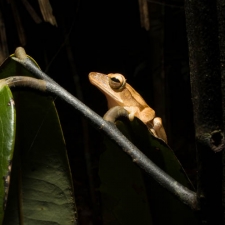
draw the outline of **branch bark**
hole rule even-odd
[[[191,0],[186,0],[185,10],[189,49],[189,56],[191,83],[193,108],[194,110],[194,117],[198,165],[198,170],[197,193],[200,199],[203,218],[202,221],[206,221],[207,224],[224,224],[223,218],[222,195],[222,151],[224,150],[223,115],[222,105],[221,84],[220,57],[220,53],[218,35],[217,1],[207,1],[201,0],[197,1]]]

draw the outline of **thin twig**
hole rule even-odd
[[[21,19],[18,9],[16,5],[16,2],[13,0],[8,1],[10,2],[12,9],[12,11],[16,25],[17,30],[20,42],[22,46],[25,46],[26,44],[26,38],[24,29]]]
[[[22,0],[22,2],[30,15],[34,21],[38,24],[40,24],[42,21],[40,17],[38,15],[34,9],[28,1],[29,0]]]

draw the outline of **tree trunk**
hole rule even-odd
[[[191,0],[187,0],[185,5],[186,21],[189,49],[189,58],[191,82],[193,108],[194,110],[194,117],[198,167],[197,191],[201,206],[202,222],[209,224],[224,224],[223,217],[222,194],[222,177],[223,175],[222,154],[224,148],[223,129],[223,121],[221,85],[221,73],[220,62],[221,58],[218,34],[218,21],[219,15],[217,5],[217,1],[205,1],[201,0],[197,1]]]

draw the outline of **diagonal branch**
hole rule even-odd
[[[84,116],[101,131],[111,139],[127,153],[133,160],[136,164],[147,172],[153,179],[180,199],[184,203],[191,207],[193,210],[199,210],[197,194],[186,187],[179,183],[173,178],[166,173],[161,169],[147,157],[132,143],[110,122],[106,121],[101,117],[59,85],[46,74],[39,69],[30,59],[26,54],[23,48],[20,47],[16,49],[15,54],[16,57],[11,58],[16,61],[22,65],[35,76],[43,80],[39,80],[34,78],[21,76],[13,77],[9,77],[0,81],[0,85],[9,85],[9,87],[20,86],[26,86],[40,90],[49,93],[53,94],[59,97],[68,103],[77,110]]]
[[[27,86],[33,88],[56,95],[71,105],[90,121],[101,131],[105,133],[109,137],[127,153],[133,160],[137,165],[143,169],[154,179],[164,187],[180,199],[184,203],[190,206],[193,210],[198,210],[198,203],[196,193],[190,190],[178,182],[167,174],[156,165],[148,158],[134,145],[111,123],[105,120],[69,93],[60,86],[35,66],[28,58],[21,60],[14,58],[14,60],[18,61],[23,65],[30,71],[37,76],[46,79],[44,80],[39,80],[34,78],[28,77],[19,76],[15,77],[9,77],[5,79],[1,80],[0,85],[9,85],[9,87],[23,86]]]

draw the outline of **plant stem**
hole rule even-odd
[[[17,77],[9,77],[5,79],[6,83],[11,87],[20,86],[28,86],[43,91],[51,93],[59,97],[71,105],[90,121],[101,131],[105,133],[108,137],[115,141],[115,143],[121,147],[133,160],[137,165],[143,169],[154,179],[165,188],[178,197],[181,201],[189,206],[194,210],[198,210],[198,204],[197,197],[196,193],[190,190],[178,182],[167,174],[156,165],[148,158],[134,145],[117,129],[115,125],[105,120],[72,95],[60,86],[54,82],[50,82],[46,80],[38,80],[34,78],[28,77],[19,76]],[[28,65],[32,65],[36,75],[43,76],[43,72],[41,71],[32,64]]]

